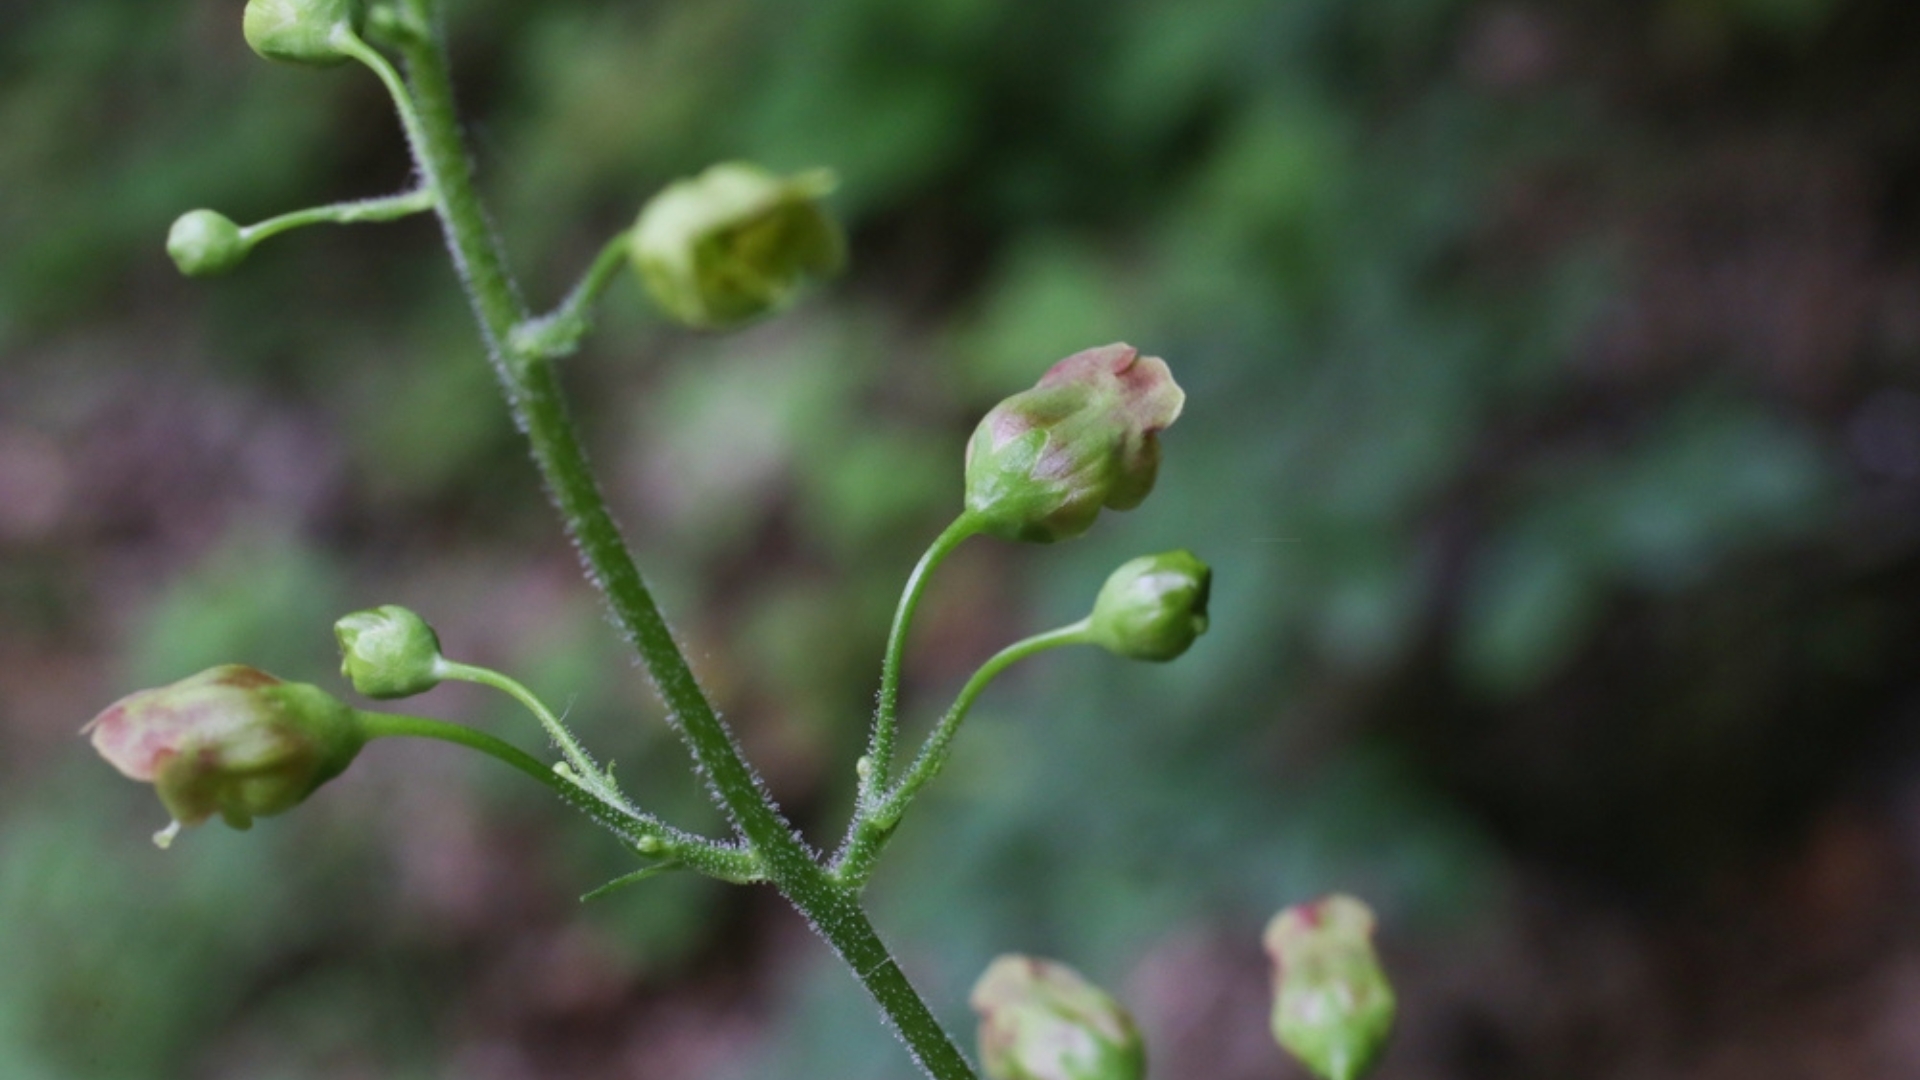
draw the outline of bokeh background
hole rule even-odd
[[[906,569],[958,506],[961,443],[979,413],[1073,349],[1122,339],[1169,358],[1190,396],[1153,499],[1057,549],[974,541],[938,579],[911,649],[908,714],[924,726],[977,661],[1011,637],[1079,615],[1108,568],[1136,553],[1186,545],[1217,567],[1213,633],[1170,667],[1053,653],[993,689],[871,888],[877,922],[945,1016],[967,1031],[964,991],[996,951],[1044,952],[1076,965],[1135,1007],[1164,1079],[1299,1077],[1266,1037],[1261,924],[1279,906],[1339,887],[1376,903],[1405,1018],[1383,1078],[1882,1078],[1920,1069],[1920,9],[1905,0],[453,0],[449,26],[477,164],[530,296],[549,303],[658,185],[724,157],[839,170],[854,269],[784,317],[720,338],[666,328],[623,280],[567,376],[619,512],[703,677],[785,803],[823,844],[842,824],[888,613]],[[651,807],[688,825],[716,825],[646,689],[582,584],[498,400],[431,222],[305,231],[267,244],[231,279],[183,281],[161,251],[171,218],[200,204],[252,221],[296,206],[400,189],[409,171],[380,87],[362,72],[277,68],[244,48],[236,0],[0,0],[0,1077],[45,1080],[907,1078],[912,1067],[826,951],[767,893],[671,877],[583,907],[575,897],[626,868],[616,844],[501,767],[435,746],[380,745],[300,811],[241,834],[210,826],[156,852],[157,803],[90,755],[75,729],[115,696],[230,660],[337,687],[329,623],[347,609],[399,601],[428,614],[455,655],[516,672],[569,713]],[[489,696],[441,689],[419,706],[539,745],[531,723]]]

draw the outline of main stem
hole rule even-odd
[[[507,402],[592,580],[643,660],[675,726],[719,796],[732,823],[764,861],[769,877],[852,969],[905,1040],[922,1069],[935,1080],[977,1080],[974,1071],[894,963],[851,890],[830,879],[758,783],[699,686],[643,580],[597,485],[564,403],[554,365],[549,358],[517,354],[511,348],[512,330],[528,318],[477,195],[462,138],[442,43],[432,38],[407,44],[403,49],[417,117],[409,136],[425,183],[439,193],[439,215]]]

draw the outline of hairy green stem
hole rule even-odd
[[[1078,622],[1027,638],[1006,647],[987,660],[965,684],[953,704],[927,740],[905,777],[886,797],[876,815],[883,827],[891,829],[920,788],[936,775],[949,755],[953,738],[981,692],[1001,673],[1013,664],[1044,651],[1063,646],[1088,643],[1089,619],[1083,619]]]
[[[630,808],[611,803],[575,781],[542,764],[539,760],[495,736],[455,723],[423,717],[359,710],[356,715],[369,738],[398,737],[428,738],[473,749],[505,763],[554,791],[561,799],[613,831],[641,855],[673,861],[728,881],[749,882],[764,878],[754,854],[737,846],[719,844],[684,832]]]
[[[436,202],[431,189],[421,188],[405,193],[307,208],[276,216],[240,229],[241,240],[249,247],[286,231],[315,224],[346,224],[390,221],[431,210]]]
[[[890,631],[883,660],[881,685],[868,748],[860,767],[860,795],[853,828],[867,818],[889,783],[897,729],[898,695],[906,638],[924,590],[934,570],[964,541],[979,532],[980,526],[971,513],[963,513],[934,540],[913,569],[903,589]]]
[[[535,716],[584,785],[594,790],[599,796],[612,802],[624,804],[624,800],[609,775],[598,766],[570,730],[542,701],[521,683],[499,672],[442,658],[435,664],[435,673],[441,678],[477,683],[500,691],[512,697]]]
[[[592,327],[591,308],[627,263],[629,233],[623,231],[607,242],[580,281],[557,308],[546,315],[520,322],[511,332],[510,343],[515,353],[560,359],[577,351],[580,342]]]
[[[335,28],[331,40],[343,53],[367,67],[382,83],[390,95],[416,163],[421,160],[424,148],[424,129],[417,105],[400,74],[381,52],[368,44],[343,23]],[[433,182],[431,176],[422,176],[421,188],[434,193],[436,197],[444,197],[444,188]]]
[[[999,674],[1021,660],[1054,648],[1088,642],[1089,619],[1020,640],[1000,650],[977,669],[923,745],[905,776],[895,787],[875,799],[870,811],[857,821],[832,870],[836,880],[858,889],[869,879],[878,858],[918,791],[936,776],[950,754],[952,740],[980,694]]]
[[[535,462],[595,585],[646,666],[673,722],[735,827],[761,861],[768,877],[854,970],[933,1080],[976,1080],[974,1072],[891,959],[852,892],[829,877],[761,787],[698,684],[633,561],[592,474],[562,397],[551,358],[514,352],[511,332],[528,318],[488,224],[462,141],[445,54],[438,40],[420,40],[402,46],[418,128],[412,140],[424,182],[438,193],[443,227],[514,419],[528,438]]]

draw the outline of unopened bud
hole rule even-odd
[[[247,258],[249,248],[238,225],[224,215],[209,209],[196,209],[180,216],[172,225],[167,240],[168,253],[182,273],[191,277],[217,276],[231,271]]]
[[[1152,489],[1159,461],[1158,433],[1178,419],[1185,396],[1162,359],[1142,355],[1130,345],[1119,343],[1081,351],[1056,363],[1033,388],[1003,400],[980,421],[969,443],[966,466],[966,506],[985,531],[1008,539],[1047,542],[1070,538],[1086,532],[1103,506],[1122,511],[1138,505]]]
[[[116,702],[83,728],[98,752],[128,778],[153,783],[160,800],[177,823],[195,826],[217,812],[233,828],[248,829],[253,819],[289,810],[349,765],[367,739],[354,709],[311,684],[289,683],[245,665],[222,665],[164,687],[137,692]]]
[[[1167,662],[1183,654],[1208,627],[1208,609],[1211,569],[1186,550],[1177,550],[1131,559],[1111,574],[1098,594],[1088,626],[1093,639],[1108,650],[1127,658]]]
[[[1375,918],[1365,903],[1346,895],[1336,895],[1285,909],[1269,922],[1263,941],[1274,965],[1274,1001],[1271,1022],[1276,1041],[1324,1080],[1360,1080],[1377,1062],[1390,1034],[1396,1011],[1395,995],[1372,945]]]
[[[329,65],[343,61],[349,57],[340,47],[337,31],[354,32],[361,17],[361,3],[357,0],[247,0],[243,18],[243,33],[250,47],[263,58],[314,65]]]
[[[995,958],[973,988],[969,1003],[980,1016],[979,1045],[985,1073],[993,1080],[1139,1080],[1146,1074],[1143,1042],[1129,1014],[1114,999],[1067,966],[1042,959],[1011,954]]]
[[[360,694],[376,699],[392,699],[412,696],[434,688],[440,683],[443,660],[437,634],[419,615],[399,605],[386,605],[378,608],[351,613],[336,621],[334,629],[342,657],[341,672]]]
[[[738,323],[790,303],[804,280],[837,274],[845,262],[845,242],[840,227],[819,203],[836,186],[832,173],[817,169],[783,179],[755,165],[734,162],[714,165],[695,177],[673,183],[654,196],[643,209],[630,235],[629,254],[647,290],[670,316],[689,327],[716,328]]]

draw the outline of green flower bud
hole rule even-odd
[[[196,209],[180,216],[171,227],[167,241],[167,251],[181,272],[190,277],[217,276],[231,271],[244,261],[250,251],[238,226],[224,215],[209,209]]]
[[[243,18],[243,34],[254,52],[268,59],[315,65],[332,65],[349,58],[340,48],[336,34],[340,29],[356,33],[361,15],[360,0],[247,0]]]
[[[1145,1048],[1129,1014],[1112,998],[1065,965],[1010,953],[994,959],[973,988],[969,1003],[980,1016],[979,1045],[985,1073],[993,1080],[1140,1080],[1145,1074]]]
[[[845,263],[845,240],[838,225],[819,203],[836,186],[832,173],[818,169],[783,179],[754,165],[735,162],[714,165],[697,176],[672,183],[646,204],[630,234],[629,255],[647,290],[672,318],[694,328],[716,328],[738,323],[790,303],[804,280],[836,274]]]
[[[338,619],[334,627],[342,657],[342,673],[359,693],[376,700],[410,697],[434,688],[441,680],[442,654],[436,633],[420,616],[402,606],[386,605],[379,608],[351,613]]]
[[[966,466],[966,507],[987,532],[1009,539],[1045,542],[1071,538],[1087,530],[1103,506],[1123,511],[1138,505],[1152,489],[1159,463],[1158,433],[1178,419],[1185,396],[1162,359],[1142,355],[1130,345],[1118,343],[1082,351],[1057,362],[1033,388],[1003,400],[982,419],[969,442]]]
[[[1359,1080],[1376,1064],[1391,1032],[1396,1010],[1395,995],[1373,948],[1374,915],[1364,903],[1343,894],[1284,909],[1268,924],[1263,942],[1274,963],[1275,997],[1271,1024],[1276,1041],[1324,1080]]]
[[[1182,655],[1207,628],[1211,569],[1184,549],[1131,559],[1112,573],[1098,594],[1088,626],[1095,643],[1121,656],[1139,660],[1168,661]]]
[[[254,817],[280,813],[296,805],[349,765],[367,739],[355,710],[313,685],[286,682],[245,665],[222,665],[164,687],[137,692],[116,702],[83,728],[97,751],[125,776],[152,784],[176,825],[155,838],[164,845],[180,825],[197,825],[217,812],[232,828],[248,829]]]

